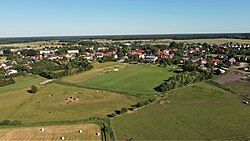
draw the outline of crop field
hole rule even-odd
[[[0,140],[61,140],[61,137],[64,137],[66,141],[67,140],[101,140],[101,136],[97,136],[96,133],[100,133],[101,131],[100,126],[93,124],[84,124],[82,125],[64,125],[39,127],[28,127],[10,128],[0,129]],[[44,131],[42,132],[41,130],[43,127]],[[79,133],[80,130],[82,130],[82,133]]]
[[[52,47],[58,47],[59,41],[36,41],[38,42],[33,42],[21,43],[5,44],[0,44],[0,47],[4,47],[15,48],[35,48],[33,49],[37,48],[40,48],[49,47],[47,46]]]
[[[102,75],[98,75],[98,76],[83,82],[84,83],[80,83],[81,85],[92,88],[107,90],[130,94],[135,95],[149,95],[154,94],[157,92],[153,89],[158,86],[166,79],[174,75],[174,73],[170,72],[169,69],[159,67],[152,65],[141,65],[133,66],[131,65],[125,69],[114,72],[107,73]]]
[[[100,63],[97,62],[93,64],[94,69],[85,72],[74,75],[64,77],[62,80],[67,82],[74,83],[79,83],[83,82],[87,80],[95,77],[106,73],[108,71],[114,71],[114,69],[123,69],[127,66],[129,65],[127,64],[123,64],[114,62]]]
[[[218,45],[226,43],[228,43],[232,42],[234,44],[238,44],[236,43],[243,44],[250,44],[250,40],[238,39],[233,39],[222,38],[218,39],[200,39],[184,40],[173,40],[177,42],[193,43],[203,43],[214,44]]]
[[[236,139],[249,139],[250,135],[250,118],[249,120],[250,113],[249,106],[241,103],[239,97],[210,84],[202,82],[203,83],[194,84],[174,91],[165,98],[161,100],[165,104],[161,104],[157,102],[142,108],[132,113],[116,117],[111,121],[116,138],[119,140],[133,139],[138,140],[192,140]]]

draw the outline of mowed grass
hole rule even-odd
[[[21,105],[27,101],[32,95],[27,92],[27,90],[29,90],[32,84],[33,85],[37,85],[47,79],[37,76],[29,74],[30,75],[24,76],[22,76],[14,78],[16,82],[15,84],[10,85],[2,87],[0,87],[0,120],[6,119],[7,118],[19,108],[20,106]]]
[[[242,104],[238,96],[232,94],[212,85],[204,83],[199,83],[175,91],[163,100],[166,104],[161,105],[157,103],[147,106],[132,113],[117,117],[111,121],[115,135],[118,140],[125,140],[131,138],[138,140],[192,140],[225,139],[245,139],[250,137],[250,118],[249,120],[250,113],[249,106]]]
[[[237,82],[227,83],[222,86],[229,88],[234,92],[240,94],[247,94],[250,98],[250,82],[246,82],[236,81]]]
[[[127,107],[137,102],[138,98],[130,96],[104,91],[100,91],[92,90],[70,86],[54,83],[50,83],[41,89],[21,105],[18,108],[15,112],[10,115],[5,115],[11,120],[20,120],[25,124],[42,123],[47,122],[74,121],[78,120],[87,119],[91,117],[103,117],[117,109],[121,109],[123,107]],[[16,98],[7,99],[10,97],[6,96],[4,99],[9,102],[16,101]],[[70,99],[70,97],[77,99],[79,99],[67,104],[66,99]],[[15,108],[17,107],[12,107],[4,106],[6,109]]]
[[[113,71],[115,69],[123,69],[127,66],[129,65],[127,64],[123,64],[115,62],[111,62],[101,63],[96,62],[94,63],[93,64],[93,69],[85,72],[74,75],[67,76],[62,79],[64,81],[72,83],[80,83],[92,78],[93,78],[99,75],[104,74],[108,71]]]
[[[65,140],[101,140],[101,136],[97,136],[96,133],[100,133],[101,131],[100,126],[93,124],[85,124],[81,125],[60,125],[56,126],[36,127],[28,127],[12,128],[0,129],[0,140],[61,140],[61,137],[65,137]],[[80,130],[84,131],[81,135],[78,131]],[[44,132],[39,131],[42,128],[44,128]]]
[[[97,89],[101,89],[124,93],[126,93],[136,95],[149,95],[154,94],[157,92],[153,89],[158,86],[166,79],[174,75],[174,73],[170,72],[168,69],[159,67],[152,65],[142,65],[132,66],[132,65],[124,69],[120,70],[116,72],[112,72],[101,75],[98,76],[83,82],[81,85],[88,87]]]

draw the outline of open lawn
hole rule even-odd
[[[67,140],[101,140],[101,136],[97,136],[96,133],[100,133],[101,131],[100,126],[93,124],[84,124],[82,125],[66,125],[39,127],[28,127],[12,128],[0,129],[0,140],[61,140],[61,137],[64,137],[66,141]],[[82,130],[82,134],[81,134],[77,131]],[[41,130],[43,127],[44,131],[42,132]]]
[[[107,90],[130,94],[135,95],[149,95],[154,94],[156,93],[154,89],[154,88],[158,86],[166,79],[174,75],[174,73],[170,72],[168,69],[159,67],[152,65],[131,65],[125,69],[117,71],[118,72],[112,72],[101,75],[98,76],[83,82],[81,85],[92,88]]]
[[[99,75],[104,74],[108,71],[114,71],[114,69],[123,69],[127,66],[129,65],[127,64],[123,64],[114,62],[110,62],[102,63],[95,62],[94,64],[93,62],[93,69],[85,72],[74,75],[67,76],[62,79],[64,81],[72,83],[80,83],[87,80],[95,77]]]
[[[112,119],[112,124],[115,135],[118,140],[125,140],[131,138],[138,140],[192,140],[225,139],[245,139],[250,137],[250,113],[249,106],[242,104],[238,96],[234,95],[215,86],[203,82],[201,83],[195,84],[176,90],[161,101],[165,101],[165,103],[161,105],[157,103],[154,103],[132,113],[120,116]]]
[[[26,124],[30,124],[40,122],[68,121],[73,121],[78,120],[87,119],[91,117],[103,117],[117,109],[128,106],[137,102],[137,98],[130,96],[124,95],[103,91],[98,91],[81,88],[70,86],[55,83],[51,83],[46,85],[42,88],[40,88],[38,92],[25,101],[25,99],[16,99],[8,95],[3,96],[0,98],[10,103],[23,100],[22,104],[18,106],[10,104],[3,104],[4,109],[16,109],[14,113],[8,114],[4,114],[0,120],[6,118],[12,120],[19,120]]]

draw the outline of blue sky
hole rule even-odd
[[[183,33],[211,33],[246,32],[250,32],[250,0],[0,0],[0,37],[21,36],[35,36],[58,35],[85,35],[128,34],[152,34],[156,33],[160,34]]]

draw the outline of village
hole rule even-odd
[[[240,44],[233,45],[229,43],[220,45],[196,44],[192,44],[171,42],[169,46],[162,44],[151,44],[147,42],[129,41],[131,42],[117,42],[106,44],[100,43],[92,41],[79,42],[73,45],[69,45],[64,43],[56,47],[46,47],[38,50],[27,48],[10,48],[0,49],[0,56],[6,56],[8,61],[0,61],[1,74],[7,76],[26,73],[33,69],[34,62],[41,60],[46,60],[58,64],[58,65],[65,64],[80,57],[85,58],[88,62],[99,61],[97,62],[116,61],[122,63],[155,63],[166,66],[172,64],[183,64],[187,61],[191,61],[195,65],[204,70],[210,70],[214,73],[224,73],[229,70],[229,67],[233,65],[237,68],[245,71],[249,71],[249,64],[250,60],[249,55],[250,45]]]

